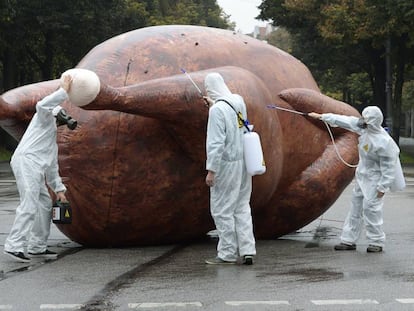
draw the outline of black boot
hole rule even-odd
[[[350,244],[342,243],[341,241],[341,243],[334,246],[334,249],[339,251],[348,250],[356,250],[356,245],[354,244]]]

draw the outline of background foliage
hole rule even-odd
[[[273,21],[273,25],[282,27],[292,36],[291,53],[307,65],[321,86],[322,92],[354,105],[360,112],[366,105],[377,105],[384,111],[387,117],[392,116],[393,135],[397,142],[400,135],[403,91],[408,98],[411,87],[409,83],[403,87],[405,81],[412,79],[412,66],[414,62],[414,2],[410,0],[385,0],[381,1],[373,0],[263,0],[260,6],[261,11],[259,18]],[[386,84],[386,63],[388,54],[392,65],[391,84]],[[393,91],[391,96],[392,108],[388,110],[387,99],[391,85]],[[385,49],[389,41],[390,50]]]
[[[19,86],[42,81],[56,79],[67,69],[75,67],[86,53],[100,43],[116,35],[135,29],[149,26],[169,24],[181,24],[198,25],[234,29],[234,24],[229,22],[229,18],[217,4],[215,0],[93,0],[0,0],[0,93]],[[13,150],[17,143],[0,128],[0,148],[4,147],[9,150]]]
[[[361,111],[366,105],[378,105],[385,113],[386,118],[392,116],[393,136],[398,143],[401,128],[406,136],[414,136],[414,0],[263,0],[260,6],[259,19],[272,21],[276,30],[268,36],[267,41],[290,53],[307,65],[314,76],[324,94],[349,103]],[[55,79],[64,71],[75,66],[90,49],[109,38],[124,32],[148,26],[170,24],[185,24],[234,29],[235,25],[217,4],[216,0],[46,0],[1,0],[0,5],[0,92],[34,82]],[[15,142],[0,129],[0,145],[12,149]],[[387,55],[392,65],[391,86],[386,83],[386,67]],[[390,106],[387,101],[392,101],[391,109],[386,109]],[[393,94],[387,91],[392,86]],[[385,49],[390,42],[390,50]]]
[[[214,0],[93,0],[1,0],[0,5],[0,53],[1,57],[0,66],[0,90],[4,91],[17,86],[39,81],[54,79],[67,69],[74,67],[89,50],[98,44],[118,34],[142,27],[167,24],[180,24],[201,25],[222,28],[227,28],[232,26],[227,17]]]

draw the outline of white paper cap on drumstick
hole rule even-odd
[[[63,76],[68,75],[72,76],[72,83],[68,92],[69,101],[74,105],[80,107],[84,106],[88,104],[94,100],[98,94],[100,90],[100,81],[98,76],[92,71],[85,69],[78,68],[74,68],[68,70],[63,73],[60,79],[61,84],[63,80]]]

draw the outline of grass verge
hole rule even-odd
[[[12,154],[12,152],[8,150],[3,148],[4,147],[0,147],[0,161],[10,161]]]
[[[406,153],[402,152],[400,154],[400,160],[402,165],[414,165],[414,157],[411,156]]]

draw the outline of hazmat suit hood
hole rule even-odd
[[[206,91],[209,98],[210,97],[213,101],[217,101],[220,98],[227,98],[231,97],[232,94],[226,85],[222,76],[218,73],[209,73],[205,78],[205,83],[204,81]]]
[[[368,131],[380,133],[382,130],[383,115],[380,109],[376,106],[367,106],[362,112],[362,116],[364,121],[367,125],[367,126]]]

